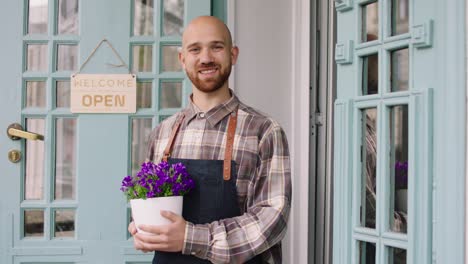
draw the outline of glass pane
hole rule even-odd
[[[24,213],[24,237],[43,237],[44,235],[44,211],[42,210],[25,210]]]
[[[366,95],[377,94],[378,92],[379,77],[378,72],[379,72],[378,67],[378,54],[375,54],[364,57],[363,56],[362,78],[362,95]]]
[[[392,7],[391,11],[392,11],[391,17],[392,21],[391,20],[392,27],[391,32],[392,30],[392,36],[407,33],[409,32],[409,1],[407,0],[393,0],[391,1]]]
[[[58,71],[73,71],[77,69],[77,62],[78,46],[76,45],[71,45],[67,44],[65,45],[57,45],[57,65],[56,67]]]
[[[67,210],[63,209],[65,210],[56,210],[55,213],[54,217],[55,221],[54,226],[54,237],[61,238],[73,238],[75,235],[75,211],[73,210]]]
[[[361,151],[362,167],[361,194],[361,226],[371,228],[376,228],[376,208],[377,188],[376,190],[377,183],[376,181],[377,177],[376,163],[377,157],[377,108],[371,108],[362,111],[362,147]]]
[[[152,118],[134,118],[132,121],[132,175],[135,175],[138,170],[139,170],[142,163],[145,162],[148,139],[152,129]]]
[[[59,0],[58,5],[58,13],[57,11],[58,22],[57,24],[58,28],[57,30],[58,34],[73,34],[77,35],[79,29],[78,0]]]
[[[152,83],[150,82],[138,82],[137,85],[137,108],[151,108],[152,96]]]
[[[76,173],[76,142],[75,138],[76,132],[76,119],[72,118],[56,118],[56,148],[55,171],[55,199],[58,200],[68,199],[72,200],[75,199]]]
[[[166,45],[162,46],[162,59],[161,63],[162,63],[161,71],[164,72],[173,72],[182,71],[182,67],[178,59],[178,50],[180,46],[176,45]]]
[[[70,107],[70,81],[57,81],[56,84],[56,107]]]
[[[153,27],[154,7],[153,0],[134,0],[134,13],[133,34],[137,36],[142,35],[153,35]]]
[[[25,168],[26,166],[25,177],[25,200],[39,200],[43,199],[44,179],[44,155],[45,157],[44,141],[38,140],[35,141],[31,140],[27,140],[26,143]],[[34,119],[30,118],[26,120],[26,125],[25,129],[30,132],[36,133],[44,135],[45,131],[45,119]]]
[[[44,81],[30,81],[26,82],[26,99],[25,106],[28,107],[33,107],[44,108],[46,105],[46,82]]]
[[[160,95],[159,100],[159,104],[161,109],[168,108],[180,108],[182,105],[182,82],[161,82]]]
[[[184,15],[184,0],[164,0],[163,5],[164,9],[163,18],[163,35],[176,35],[181,36],[183,31],[184,19],[183,21]]]
[[[388,263],[391,264],[406,264],[406,250],[398,248],[389,248],[389,258]]]
[[[379,27],[379,23],[378,6],[378,2],[368,4],[362,6],[362,42],[366,42],[376,40],[378,39]]]
[[[407,226],[408,212],[407,208],[408,200],[407,200],[408,184],[408,105],[401,105],[399,106],[393,106],[390,111],[390,142],[391,146],[390,159],[390,169],[391,175],[390,180],[391,192],[393,197],[390,201],[390,217],[390,227],[392,231],[406,233],[407,231]]]
[[[359,257],[358,263],[363,264],[375,264],[376,262],[376,247],[374,243],[364,242],[359,242],[358,251],[359,249],[358,255],[358,259]]]
[[[48,48],[47,44],[28,44],[27,47],[27,71],[38,71],[45,72],[47,71],[48,63],[48,55],[47,48]]]
[[[407,91],[409,86],[409,48],[397,50],[391,52],[391,92],[403,91]]]
[[[48,19],[48,0],[29,0],[28,19],[28,34],[38,34],[47,33]]]
[[[132,51],[133,64],[132,70],[135,72],[151,72],[152,70],[152,46],[148,45],[135,45],[137,46],[133,46]]]

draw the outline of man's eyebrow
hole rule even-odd
[[[226,45],[225,41],[219,40],[215,40],[217,41],[212,41],[208,44],[217,44]],[[195,43],[191,43],[185,47],[188,49],[195,46],[198,46],[202,43],[198,42],[193,42]]]
[[[212,41],[211,44],[220,44],[225,45],[225,42],[223,41]]]
[[[187,49],[192,47],[197,46],[201,43],[198,42],[194,42],[196,43],[192,43],[186,46]]]

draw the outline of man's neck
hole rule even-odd
[[[230,91],[226,84],[226,86],[219,89],[215,91],[210,93],[206,93],[201,91],[194,87],[193,88],[193,95],[192,99],[194,104],[201,110],[205,112],[218,105],[230,99],[231,95]]]

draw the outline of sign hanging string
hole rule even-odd
[[[119,54],[112,45],[106,38],[103,38],[93,50],[90,54],[82,64],[79,69],[77,73],[76,73],[73,75],[80,73],[81,71],[84,67],[89,61],[95,53],[104,42],[106,42],[118,59],[119,59],[121,63],[120,65],[108,64],[115,67],[125,67],[127,68],[129,73],[132,74],[133,74],[129,67],[121,57]]]

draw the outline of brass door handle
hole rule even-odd
[[[21,125],[17,123],[12,123],[7,129],[7,134],[10,139],[14,140],[18,140],[22,138],[30,140],[44,140],[44,136],[39,134],[26,131],[25,131]]]

